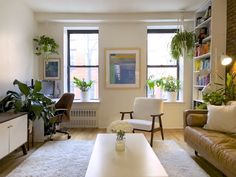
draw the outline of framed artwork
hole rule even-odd
[[[140,85],[139,77],[140,73],[139,71],[140,69],[139,63],[140,53],[140,49],[105,49],[105,62],[106,70],[105,79],[106,87],[109,88],[138,88]]]
[[[51,80],[60,79],[60,65],[59,61],[61,60],[57,59],[47,59],[49,60],[45,60],[44,63],[44,79],[47,80]]]

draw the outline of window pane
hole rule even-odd
[[[98,87],[99,89],[98,82],[98,68],[92,68],[86,67],[84,68],[70,68],[70,91],[74,93],[75,93],[75,99],[80,99],[80,93],[81,91],[77,88],[73,82],[73,77],[78,77],[76,78],[83,79],[84,77],[85,81],[91,80],[94,81],[93,85],[89,90],[90,99],[98,99],[98,93],[99,95]]]
[[[78,34],[70,34],[70,50],[69,48],[70,56],[70,65],[98,65],[98,34],[80,34],[76,33]]]
[[[148,65],[176,65],[176,60],[172,59],[171,55],[170,54],[170,45],[172,37],[176,34],[174,33],[148,33]]]
[[[172,67],[170,68],[166,67],[163,67],[159,68],[148,68],[148,79],[151,76],[153,76],[153,79],[160,79],[162,77],[172,76],[177,79],[177,69],[176,67],[172,68]]]

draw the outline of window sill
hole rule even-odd
[[[164,103],[171,104],[182,104],[186,103],[182,100],[177,100],[175,101],[164,101]]]
[[[100,102],[100,100],[94,100],[82,101],[77,99],[73,101],[73,103],[80,104],[99,104]]]

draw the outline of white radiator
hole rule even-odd
[[[70,121],[68,122],[63,123],[62,126],[69,128],[94,128],[98,127],[97,112],[95,109],[82,109],[76,108],[78,109],[72,109],[70,113],[71,117]]]

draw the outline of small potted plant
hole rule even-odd
[[[166,92],[168,101],[176,101],[177,93],[177,92],[180,88],[180,81],[176,79],[172,76],[168,76],[166,77],[162,77],[161,80],[161,88]]]
[[[155,76],[151,75],[148,79],[147,81],[147,85],[150,91],[152,92],[151,97],[155,97],[155,92],[154,94],[155,90],[156,80],[152,78]]]
[[[88,101],[89,97],[88,94],[88,90],[93,86],[91,85],[95,82],[91,80],[90,79],[87,83],[84,78],[82,80],[75,77],[72,79],[74,79],[73,83],[81,90],[81,101]]]
[[[57,50],[59,46],[55,41],[53,38],[48,37],[44,35],[41,36],[37,38],[34,38],[33,41],[34,41],[36,45],[35,50],[35,54],[39,56],[41,55],[44,57],[42,58],[48,59],[49,56],[53,54],[58,54],[58,51]]]

